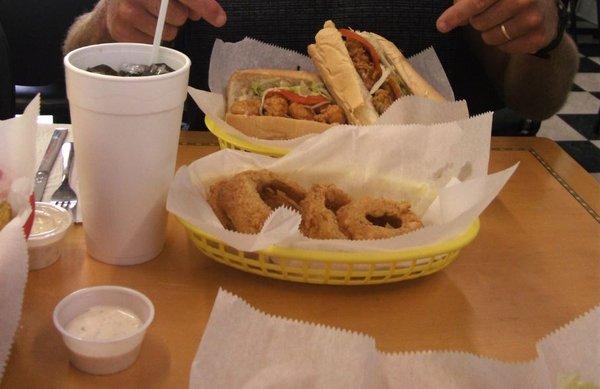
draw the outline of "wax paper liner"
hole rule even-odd
[[[317,138],[310,139],[282,158],[277,159],[234,150],[223,150],[205,157],[178,171],[169,192],[167,207],[169,211],[239,250],[253,251],[273,245],[318,250],[351,251],[365,251],[398,250],[411,247],[426,245],[450,238],[463,231],[487,206],[496,196],[517,167],[487,176],[490,143],[491,113],[457,122],[434,125],[378,126],[372,128],[347,126],[334,128]],[[306,188],[316,183],[334,183],[355,198],[363,196],[380,197],[409,201],[417,214],[423,217],[425,228],[409,234],[388,239],[358,241],[309,239],[302,236],[297,229],[299,215],[293,211],[285,209],[276,210],[268,226],[269,232],[265,231],[255,235],[234,233],[223,228],[205,199],[208,189],[216,180],[249,169],[266,169],[289,176]]]
[[[20,318],[24,291],[28,273],[28,254],[23,227],[32,212],[29,199],[33,189],[33,179],[35,171],[35,145],[37,126],[37,117],[39,113],[40,99],[38,95],[27,107],[22,116],[0,122],[0,187],[0,200],[9,200],[13,213],[13,218],[0,232],[0,380],[3,374]]]
[[[385,353],[377,350],[374,339],[367,335],[333,327],[289,319],[264,313],[254,308],[238,297],[220,289],[193,363],[190,376],[190,388],[263,387],[299,388],[303,387],[326,388],[384,388],[388,387],[459,388],[483,387],[488,388],[535,388],[564,387],[561,382],[591,383],[600,384],[600,347],[598,342],[600,321],[600,307],[595,308],[537,343],[538,358],[522,363],[508,363],[464,352],[436,351]]]
[[[19,219],[15,218],[0,232],[0,381],[1,381],[10,353],[11,348],[14,338],[21,316],[22,305],[28,272],[28,257],[27,246],[23,232],[22,223]]]

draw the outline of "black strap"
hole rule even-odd
[[[557,7],[559,19],[557,29],[557,34],[555,38],[545,47],[533,54],[534,56],[545,59],[550,58],[549,53],[553,50],[559,45],[563,38],[566,28],[568,20],[568,13],[564,4],[562,0],[556,0]]]

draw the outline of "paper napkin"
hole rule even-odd
[[[523,363],[507,363],[462,352],[414,352],[390,354],[377,351],[374,339],[364,334],[272,316],[257,310],[239,298],[225,291],[220,290],[191,368],[190,389],[211,388],[368,388],[528,388],[535,389],[563,387],[567,384],[600,384],[600,306],[541,340],[536,345],[538,356],[535,360]],[[575,389],[585,386],[570,386]]]

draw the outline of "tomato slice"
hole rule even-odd
[[[375,70],[378,74],[380,71],[380,59],[379,55],[374,47],[372,46],[368,40],[351,30],[347,29],[339,29],[340,34],[347,39],[356,41],[360,43],[369,53],[374,65]]]
[[[302,96],[291,91],[284,89],[279,89],[277,90],[273,90],[268,93],[268,95],[273,94],[278,94],[290,101],[295,102],[299,104],[311,106],[314,105],[329,101],[327,98],[321,95]]]

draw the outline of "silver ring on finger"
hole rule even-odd
[[[512,39],[507,30],[504,24],[501,24],[500,28],[503,35],[507,40],[507,41],[511,41]]]

